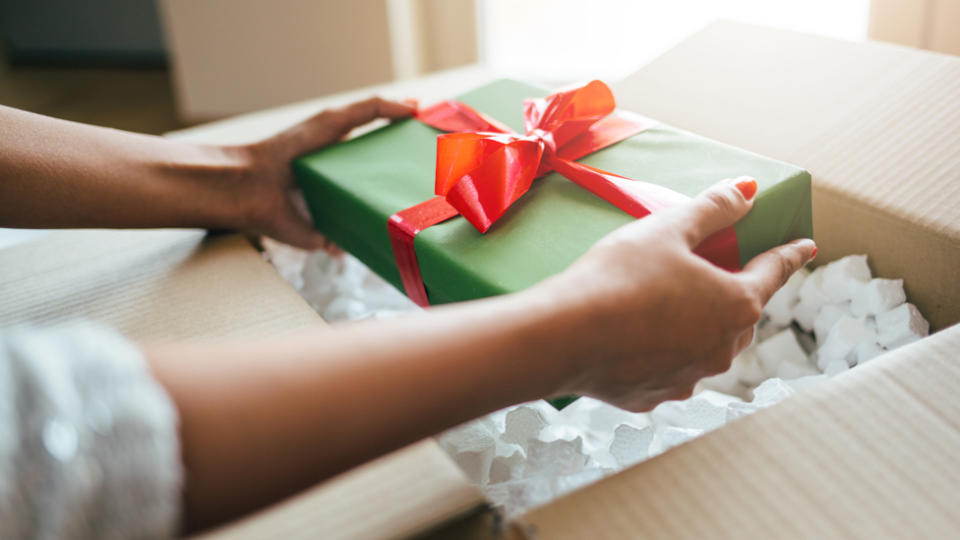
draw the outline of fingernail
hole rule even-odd
[[[818,249],[813,240],[809,238],[801,238],[794,241],[790,243],[800,246],[800,245],[809,244],[813,247],[811,254],[808,260],[812,260],[818,254]]]
[[[735,187],[741,192],[745,199],[749,201],[752,200],[756,193],[758,188],[756,180],[748,177],[740,177],[735,182]]]
[[[414,108],[418,108],[419,102],[417,99],[413,98],[406,98],[402,100],[402,104],[403,103]]]

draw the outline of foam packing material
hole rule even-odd
[[[691,399],[662,403],[649,413],[632,413],[584,396],[559,412],[543,400],[512,406],[454,428],[437,436],[438,443],[496,507],[501,507],[509,518],[561,495],[661,453],[701,435],[816,386],[888,351],[926,336],[930,326],[913,304],[907,303],[901,279],[873,278],[865,255],[851,255],[812,271],[798,271],[770,301],[755,334],[755,342],[733,359],[729,371],[701,381]],[[318,252],[310,254],[266,240],[265,253],[286,280],[328,321],[387,317],[419,308],[350,256]]]

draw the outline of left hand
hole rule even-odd
[[[411,116],[416,110],[415,102],[396,102],[376,97],[340,108],[325,110],[298,124],[260,142],[226,149],[238,153],[243,164],[243,188],[239,190],[242,210],[238,227],[250,233],[265,235],[296,247],[311,250],[329,247],[329,243],[313,226],[310,220],[295,205],[292,196],[296,189],[296,183],[291,166],[292,159],[309,152],[340,141],[355,128],[380,118],[397,119]]]

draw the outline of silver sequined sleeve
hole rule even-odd
[[[140,350],[114,331],[88,322],[41,329],[19,328],[0,330],[0,538],[163,538],[176,534],[182,476],[176,428],[177,416],[169,398],[149,372]]]

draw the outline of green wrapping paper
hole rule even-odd
[[[483,235],[460,216],[426,229],[416,236],[414,246],[431,305],[466,300],[521,290],[563,270],[604,235],[634,218],[554,172],[540,179]],[[387,222],[392,214],[433,197],[437,130],[409,118],[295,160],[293,166],[317,229],[403,292],[387,231]],[[628,178],[659,184],[692,197],[721,179],[750,175],[759,182],[754,209],[736,225],[741,265],[770,248],[795,238],[812,237],[810,174],[797,167],[726,145],[660,123],[626,140],[589,155],[578,161]],[[522,132],[522,101],[526,98],[546,96],[549,92],[514,81],[501,79],[456,98],[508,125],[517,132]]]

